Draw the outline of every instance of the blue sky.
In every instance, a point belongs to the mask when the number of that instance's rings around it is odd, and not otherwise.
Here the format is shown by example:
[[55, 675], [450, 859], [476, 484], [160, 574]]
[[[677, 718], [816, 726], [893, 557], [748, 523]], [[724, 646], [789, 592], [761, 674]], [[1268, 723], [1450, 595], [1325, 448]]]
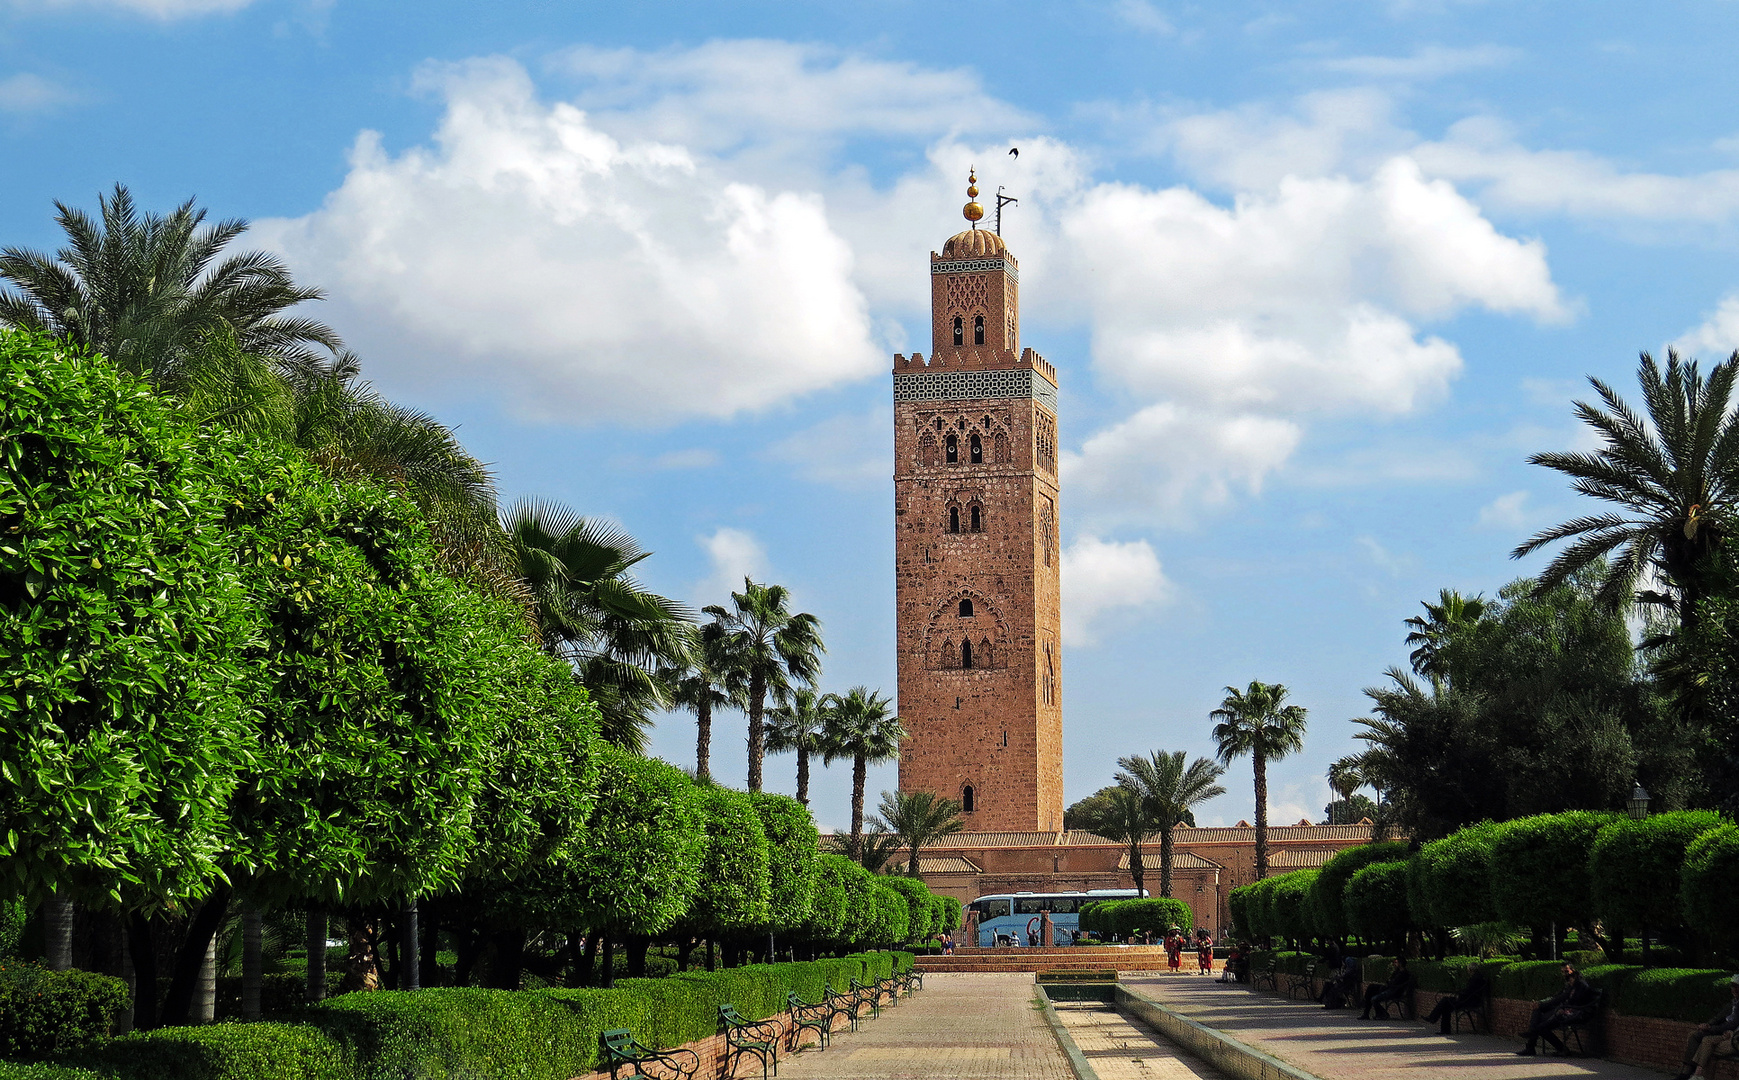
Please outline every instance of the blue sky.
[[[621, 522], [653, 549], [646, 580], [697, 605], [719, 601], [744, 572], [787, 583], [827, 625], [826, 689], [894, 686], [889, 354], [926, 348], [927, 253], [958, 228], [965, 167], [1022, 199], [1003, 231], [1023, 267], [1023, 339], [1057, 365], [1063, 382], [1066, 780], [1071, 801], [1108, 782], [1118, 755], [1162, 748], [1209, 753], [1207, 715], [1228, 683], [1284, 681], [1312, 716], [1305, 752], [1272, 769], [1273, 819], [1321, 815], [1326, 764], [1347, 751], [1364, 688], [1405, 657], [1402, 621], [1444, 586], [1488, 593], [1539, 564], [1506, 557], [1519, 538], [1577, 509], [1561, 483], [1523, 462], [1528, 452], [1582, 444], [1568, 411], [1587, 373], [1631, 386], [1635, 352], [1672, 344], [1712, 360], [1739, 345], [1739, 130], [1730, 83], [1739, 5], [1461, 2], [1172, 4], [1135, 0], [969, 5], [862, 0], [849, 4], [368, 4], [339, 0], [0, 0], [0, 243], [52, 246], [51, 199], [88, 207], [117, 180], [160, 209], [194, 195], [216, 215], [254, 220], [253, 242], [282, 250], [386, 393], [436, 412], [497, 469], [505, 496], [539, 494]], [[1248, 765], [1239, 763], [1203, 823], [1250, 815]], [[845, 824], [848, 769], [819, 776], [815, 804], [823, 824]], [[692, 724], [679, 715], [657, 729], [659, 753], [692, 764]], [[720, 724], [714, 760], [741, 779], [742, 722]], [[769, 771], [789, 791], [788, 758]]]

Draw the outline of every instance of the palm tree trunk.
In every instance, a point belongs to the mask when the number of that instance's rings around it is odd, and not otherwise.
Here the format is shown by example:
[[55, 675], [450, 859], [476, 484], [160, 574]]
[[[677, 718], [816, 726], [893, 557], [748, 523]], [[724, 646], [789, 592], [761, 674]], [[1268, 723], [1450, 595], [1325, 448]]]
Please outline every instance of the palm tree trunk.
[[710, 747], [712, 716], [712, 703], [704, 698], [697, 707], [697, 755], [696, 778], [702, 781], [710, 780]]
[[305, 1000], [311, 1003], [324, 1000], [327, 980], [327, 941], [329, 933], [329, 921], [325, 909], [316, 906], [309, 909], [306, 922], [307, 972]]
[[242, 978], [241, 999], [243, 1019], [249, 1021], [259, 1020], [261, 1013], [261, 992], [263, 980], [263, 965], [262, 942], [263, 920], [261, 912], [251, 903], [242, 913]]
[[1160, 829], [1161, 849], [1161, 880], [1160, 897], [1172, 898], [1172, 874], [1173, 842], [1172, 827], [1165, 826]]
[[762, 791], [762, 766], [764, 754], [764, 708], [766, 692], [766, 676], [758, 670], [751, 678], [748, 723], [748, 770], [747, 787], [752, 794]]
[[1138, 836], [1130, 839], [1130, 868], [1134, 884], [1138, 897], [1144, 894], [1144, 863], [1141, 840]]
[[1255, 834], [1256, 880], [1260, 881], [1266, 878], [1268, 870], [1267, 802], [1266, 759], [1262, 751], [1258, 749], [1253, 752], [1255, 799]]
[[861, 842], [863, 830], [863, 805], [867, 774], [867, 762], [865, 756], [860, 753], [854, 755], [853, 768], [853, 782], [851, 812], [851, 855], [853, 859], [859, 858], [861, 851]]
[[797, 752], [797, 800], [802, 806], [808, 807], [809, 765], [809, 752], [807, 746], [799, 745]]
[[51, 971], [62, 972], [72, 968], [72, 953], [74, 920], [73, 903], [70, 898], [56, 893], [43, 903], [43, 919], [47, 966]]
[[913, 837], [910, 846], [910, 855], [907, 870], [908, 876], [917, 879], [919, 875], [919, 841]]

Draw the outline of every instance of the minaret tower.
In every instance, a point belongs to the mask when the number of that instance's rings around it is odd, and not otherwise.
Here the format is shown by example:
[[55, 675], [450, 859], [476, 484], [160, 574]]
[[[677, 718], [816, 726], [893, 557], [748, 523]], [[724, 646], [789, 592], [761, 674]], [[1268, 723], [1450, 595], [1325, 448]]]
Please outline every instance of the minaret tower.
[[1057, 450], [1057, 375], [1051, 364], [1019, 344], [1018, 265], [998, 234], [977, 226], [984, 216], [973, 171], [963, 214], [972, 225], [930, 255], [933, 336], [931, 358], [894, 356], [896, 585], [898, 649], [898, 708], [910, 734], [900, 751], [900, 790], [933, 792], [961, 803], [967, 831], [1050, 831], [1062, 828], [1061, 676]]

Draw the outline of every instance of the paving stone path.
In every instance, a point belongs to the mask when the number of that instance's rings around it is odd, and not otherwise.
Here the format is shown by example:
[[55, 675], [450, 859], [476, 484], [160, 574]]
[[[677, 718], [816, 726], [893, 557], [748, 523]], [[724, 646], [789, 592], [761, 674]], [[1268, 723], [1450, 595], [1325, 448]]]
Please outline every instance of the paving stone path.
[[1055, 1008], [1070, 1036], [1100, 1080], [1221, 1080], [1222, 1074], [1194, 1058], [1187, 1056], [1171, 1043], [1104, 1004], [1058, 1002]]
[[1551, 1078], [1604, 1078], [1608, 1080], [1660, 1080], [1663, 1074], [1652, 1070], [1594, 1059], [1514, 1056], [1521, 1043], [1518, 1039], [1468, 1034], [1445, 1036], [1417, 1021], [1361, 1021], [1353, 1011], [1326, 1011], [1318, 1005], [1283, 999], [1204, 979], [1127, 974], [1123, 984], [1207, 1026], [1225, 1031], [1241, 1041], [1326, 1080], [1523, 1080]]
[[1037, 990], [1031, 974], [936, 974], [925, 977], [925, 988], [893, 1007], [885, 1007], [880, 1017], [864, 1020], [858, 1032], [838, 1031], [825, 1051], [810, 1049], [780, 1063], [778, 1080], [807, 1080], [811, 1078], [861, 1078], [865, 1080], [945, 1080], [1074, 1080], [1043, 1013], [1033, 1004]]

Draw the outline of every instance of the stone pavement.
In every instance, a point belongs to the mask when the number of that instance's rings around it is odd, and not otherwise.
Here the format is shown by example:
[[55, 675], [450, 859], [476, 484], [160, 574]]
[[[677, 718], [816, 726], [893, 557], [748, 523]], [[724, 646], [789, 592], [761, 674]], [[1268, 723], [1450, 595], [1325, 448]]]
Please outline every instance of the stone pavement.
[[1100, 1080], [1220, 1080], [1221, 1074], [1195, 1058], [1186, 1055], [1171, 1043], [1119, 1013], [1109, 1005], [1089, 1002], [1057, 1002], [1054, 1007], [1070, 1036]]
[[1133, 975], [1123, 978], [1124, 985], [1204, 1025], [1227, 1032], [1243, 1042], [1325, 1080], [1475, 1080], [1539, 1080], [1543, 1078], [1605, 1078], [1609, 1080], [1662, 1080], [1660, 1072], [1596, 1059], [1514, 1056], [1521, 1040], [1469, 1034], [1445, 1036], [1418, 1021], [1361, 1021], [1352, 1010], [1329, 1011], [1314, 1003], [1293, 1001], [1206, 979]]
[[864, 1020], [858, 1032], [836, 1031], [827, 1050], [810, 1049], [779, 1063], [779, 1080], [807, 1080], [811, 1078], [856, 1078], [881, 1080], [961, 1078], [965, 1080], [1074, 1080], [1071, 1071], [1042, 1012], [1034, 1004], [1037, 989], [1031, 974], [958, 974], [938, 973], [925, 976], [925, 988], [893, 1007], [885, 1007], [878, 1018]]

